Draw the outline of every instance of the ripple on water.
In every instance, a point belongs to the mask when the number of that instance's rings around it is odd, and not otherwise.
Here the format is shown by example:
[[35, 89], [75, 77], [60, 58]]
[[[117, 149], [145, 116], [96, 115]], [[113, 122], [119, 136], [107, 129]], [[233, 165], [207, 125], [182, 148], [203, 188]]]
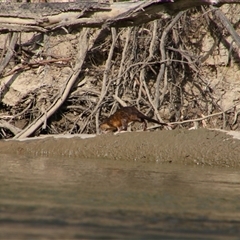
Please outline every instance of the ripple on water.
[[197, 166], [193, 167], [181, 165], [153, 163], [141, 163], [134, 161], [116, 161], [96, 159], [79, 159], [38, 157], [34, 158], [0, 155], [0, 184], [1, 188], [0, 211], [0, 239], [49, 239], [114, 238], [160, 239], [160, 237], [166, 239], [237, 239], [240, 233], [240, 218], [239, 214], [240, 206], [239, 197], [240, 193], [239, 186], [240, 180], [239, 173], [233, 169], [214, 168]]

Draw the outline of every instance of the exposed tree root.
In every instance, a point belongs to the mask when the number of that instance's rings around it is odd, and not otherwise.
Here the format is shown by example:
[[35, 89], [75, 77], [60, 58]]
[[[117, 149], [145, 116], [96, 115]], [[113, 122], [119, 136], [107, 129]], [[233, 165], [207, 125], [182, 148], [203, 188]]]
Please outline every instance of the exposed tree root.
[[[221, 15], [215, 15], [219, 10], [207, 11], [203, 8], [180, 13], [173, 17], [164, 18], [139, 26], [120, 29], [114, 27], [98, 29], [72, 29], [60, 30], [40, 36], [23, 37], [16, 34], [11, 38], [4, 36], [5, 45], [1, 50], [1, 64], [0, 68], [2, 76], [0, 80], [1, 99], [0, 118], [1, 138], [23, 138], [40, 134], [81, 133], [98, 133], [98, 127], [100, 122], [115, 111], [119, 106], [134, 105], [142, 112], [163, 122], [169, 122], [180, 127], [191, 128], [193, 122], [198, 122], [202, 127], [217, 128], [240, 129], [239, 108], [239, 97], [233, 99], [226, 109], [222, 107], [223, 98], [231, 89], [225, 82], [224, 76], [230, 69], [230, 62], [235, 68], [240, 61], [238, 38], [234, 29]], [[228, 52], [230, 60], [222, 67], [223, 63], [209, 64], [209, 58], [216, 58], [224, 45]], [[203, 40], [208, 37], [213, 44], [203, 53]], [[23, 95], [13, 87], [19, 81], [19, 87], [23, 86], [29, 90]], [[232, 40], [232, 48], [227, 48], [229, 41]], [[226, 24], [218, 24], [216, 17]], [[9, 101], [13, 98], [17, 98], [15, 102]], [[218, 82], [214, 83], [215, 78], [219, 78]], [[152, 130], [158, 126], [148, 127]]]

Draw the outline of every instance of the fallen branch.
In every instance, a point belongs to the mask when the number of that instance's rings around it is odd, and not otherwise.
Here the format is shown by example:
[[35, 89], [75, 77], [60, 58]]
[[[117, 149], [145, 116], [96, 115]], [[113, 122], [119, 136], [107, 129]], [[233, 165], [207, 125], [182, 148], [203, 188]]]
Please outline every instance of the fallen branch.
[[[103, 74], [103, 78], [101, 92], [98, 103], [97, 104], [93, 110], [92, 110], [90, 115], [87, 118], [82, 128], [80, 133], [82, 133], [87, 125], [90, 118], [97, 112], [98, 112], [103, 100], [107, 93], [107, 91], [111, 82], [110, 79], [107, 84], [107, 82], [109, 75], [109, 73], [111, 66], [112, 59], [116, 43], [117, 37], [117, 32], [115, 28], [113, 28], [111, 29], [112, 33], [112, 42], [111, 47], [109, 51], [108, 57], [106, 63], [105, 69]], [[98, 135], [99, 132], [98, 125], [97, 125], [96, 130]], [[97, 117], [98, 119], [98, 114]], [[97, 123], [98, 124], [98, 120]]]
[[27, 113], [27, 110], [29, 110], [32, 104], [32, 101], [30, 101], [30, 102], [26, 108], [24, 110], [17, 114], [12, 116], [8, 115], [0, 115], [0, 119], [11, 119], [12, 120], [23, 115], [26, 111]]
[[21, 129], [18, 128], [14, 126], [8, 122], [4, 121], [5, 120], [0, 120], [0, 128], [4, 128], [9, 130], [15, 135], [19, 133], [20, 131], [21, 133]]
[[37, 61], [21, 64], [16, 66], [11, 70], [2, 76], [4, 77], [14, 74], [16, 72], [18, 72], [24, 70], [28, 70], [32, 68], [37, 68], [37, 67], [51, 63], [66, 62], [70, 61], [73, 58], [62, 58], [58, 59], [54, 59], [44, 60], [40, 60], [36, 62]]
[[166, 39], [169, 32], [178, 21], [183, 14], [185, 12], [179, 12], [174, 18], [171, 22], [163, 31], [162, 36], [160, 41], [160, 45], [161, 59], [163, 62], [160, 66], [160, 68], [156, 81], [156, 89], [154, 99], [153, 101], [156, 108], [157, 110], [159, 106], [159, 102], [162, 104], [165, 93], [166, 93], [168, 80], [167, 81], [167, 77], [164, 78], [164, 86], [161, 97], [160, 99], [160, 92], [159, 90], [160, 84], [165, 72], [166, 59], [165, 46]]
[[222, 11], [212, 6], [210, 7], [213, 11], [214, 9], [215, 14], [219, 20], [220, 20], [223, 25], [227, 30], [232, 37], [235, 41], [239, 48], [240, 48], [240, 37], [238, 33], [236, 32], [231, 23], [223, 13]]
[[0, 67], [0, 76], [1, 76], [3, 71], [8, 64], [12, 57], [13, 57], [14, 53], [14, 49], [18, 39], [18, 35], [20, 35], [16, 32], [15, 32], [10, 35], [12, 35], [11, 37], [10, 44], [9, 44], [7, 52], [5, 57], [2, 61]]
[[132, 1], [124, 2], [117, 2], [110, 5], [107, 1], [96, 1], [91, 1], [60, 3], [0, 3], [0, 32], [42, 32], [46, 32], [57, 29], [66, 28], [70, 26], [79, 28], [80, 27], [122, 27], [139, 25], [159, 18], [166, 13], [173, 15], [184, 10], [204, 5], [213, 5], [219, 6], [226, 3], [231, 4], [236, 3], [240, 3], [240, 0], [159, 0]]
[[127, 105], [123, 100], [116, 95], [113, 95], [113, 97], [121, 106], [126, 107]]
[[62, 104], [67, 98], [69, 94], [71, 89], [75, 82], [81, 70], [88, 50], [89, 44], [89, 29], [83, 29], [82, 31], [81, 42], [81, 46], [78, 58], [78, 62], [73, 73], [68, 79], [64, 87], [50, 107], [47, 109], [45, 113], [41, 113], [41, 115], [37, 118], [28, 126], [14, 137], [14, 139], [18, 139], [27, 137], [34, 133], [45, 121], [57, 111]]
[[[195, 122], [202, 121], [209, 118], [223, 114], [225, 114], [225, 113], [239, 105], [240, 105], [239, 103], [237, 104], [236, 104], [224, 111], [223, 111], [216, 113], [215, 113], [199, 118], [186, 120], [182, 121], [172, 122], [168, 123], [171, 125], [182, 125], [180, 124]], [[153, 126], [152, 126], [148, 128], [147, 129], [149, 130], [157, 128], [163, 125], [155, 125]]]

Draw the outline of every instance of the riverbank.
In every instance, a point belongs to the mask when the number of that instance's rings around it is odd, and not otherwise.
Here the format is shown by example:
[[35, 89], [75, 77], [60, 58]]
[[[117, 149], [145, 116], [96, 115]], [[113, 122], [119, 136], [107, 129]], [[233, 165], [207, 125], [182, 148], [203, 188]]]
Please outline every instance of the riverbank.
[[111, 134], [106, 134], [97, 136], [93, 135], [58, 135], [49, 137], [20, 140], [0, 141], [0, 152], [4, 154], [9, 154], [56, 157], [87, 158], [93, 158], [132, 161], [168, 163], [180, 163], [185, 164], [217, 166], [228, 167], [240, 167], [240, 156], [239, 152], [240, 147], [239, 132], [226, 132], [214, 130], [198, 129], [200, 130], [182, 130], [147, 132], [128, 132], [115, 135]]

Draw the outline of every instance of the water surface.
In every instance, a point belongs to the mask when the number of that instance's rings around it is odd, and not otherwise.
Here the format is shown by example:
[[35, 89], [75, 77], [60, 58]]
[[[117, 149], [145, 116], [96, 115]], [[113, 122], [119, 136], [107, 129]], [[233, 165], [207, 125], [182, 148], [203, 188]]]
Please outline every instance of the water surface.
[[157, 239], [161, 237], [165, 239], [239, 239], [240, 233], [240, 179], [238, 170], [230, 169], [197, 166], [193, 167], [183, 165], [121, 161], [94, 159], [43, 158], [19, 157], [0, 154], [0, 239], [110, 239], [114, 238], [125, 239]]

